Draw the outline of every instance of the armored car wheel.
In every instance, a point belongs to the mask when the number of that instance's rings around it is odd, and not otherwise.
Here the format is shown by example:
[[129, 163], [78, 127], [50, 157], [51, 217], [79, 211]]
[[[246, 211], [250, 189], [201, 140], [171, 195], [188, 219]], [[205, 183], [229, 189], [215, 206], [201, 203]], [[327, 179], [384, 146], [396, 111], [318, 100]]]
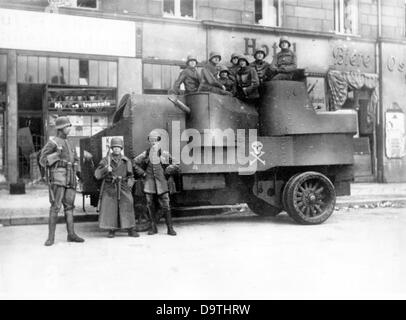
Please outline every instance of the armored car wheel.
[[288, 211], [287, 202], [287, 191], [289, 186], [294, 179], [298, 174], [296, 174], [292, 176], [285, 185], [283, 189], [282, 196], [282, 203], [283, 207], [286, 212]]
[[325, 176], [317, 172], [304, 172], [293, 177], [286, 186], [284, 193], [286, 192], [285, 196], [286, 208], [289, 215], [298, 223], [308, 225], [320, 224], [327, 220], [330, 217], [334, 210], [336, 199], [335, 189], [331, 181]]

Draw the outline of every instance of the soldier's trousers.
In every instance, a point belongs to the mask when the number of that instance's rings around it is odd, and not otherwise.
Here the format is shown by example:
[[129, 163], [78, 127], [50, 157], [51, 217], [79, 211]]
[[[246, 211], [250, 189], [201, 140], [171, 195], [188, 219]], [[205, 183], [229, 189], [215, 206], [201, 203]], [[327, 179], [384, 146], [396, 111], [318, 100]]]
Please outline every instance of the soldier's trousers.
[[62, 206], [64, 207], [64, 212], [66, 220], [67, 230], [69, 235], [74, 235], [73, 219], [74, 201], [75, 203], [76, 190], [72, 188], [66, 188], [62, 186], [56, 185], [51, 185], [51, 189], [54, 195], [54, 199], [51, 203], [50, 213], [49, 230], [50, 237], [54, 236], [58, 214]]
[[170, 202], [169, 193], [167, 192], [165, 193], [160, 195], [154, 194], [146, 194], [147, 206], [149, 214], [151, 221], [152, 230], [156, 230], [156, 213], [154, 201], [154, 198], [157, 198], [159, 204], [162, 210], [168, 229], [168, 233], [170, 229], [171, 230], [173, 231], [171, 212], [170, 206]]

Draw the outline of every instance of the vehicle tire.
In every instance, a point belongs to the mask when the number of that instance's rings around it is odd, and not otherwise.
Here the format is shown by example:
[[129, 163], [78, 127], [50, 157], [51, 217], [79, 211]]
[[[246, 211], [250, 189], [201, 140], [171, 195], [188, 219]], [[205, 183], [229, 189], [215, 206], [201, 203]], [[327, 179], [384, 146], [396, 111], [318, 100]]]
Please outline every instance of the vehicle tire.
[[326, 221], [330, 217], [333, 212], [335, 207], [336, 197], [334, 186], [328, 178], [322, 174], [317, 172], [304, 172], [293, 177], [288, 183], [286, 191], [286, 200], [287, 211], [291, 218], [295, 220], [298, 224], [311, 225], [320, 224]]
[[290, 178], [285, 185], [282, 194], [282, 202], [283, 208], [286, 212], [288, 211], [287, 202], [287, 191], [289, 187], [289, 186], [295, 177], [301, 173], [297, 173], [291, 177]]

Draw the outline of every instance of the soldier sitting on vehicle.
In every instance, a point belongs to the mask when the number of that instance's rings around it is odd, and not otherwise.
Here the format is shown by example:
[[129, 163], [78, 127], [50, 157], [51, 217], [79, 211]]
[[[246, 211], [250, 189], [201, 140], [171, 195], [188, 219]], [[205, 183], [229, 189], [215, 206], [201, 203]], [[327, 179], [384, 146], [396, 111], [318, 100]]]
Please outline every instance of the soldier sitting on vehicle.
[[117, 230], [127, 230], [129, 236], [134, 237], [140, 236], [135, 230], [135, 220], [133, 204], [132, 190], [132, 186], [134, 182], [133, 177], [132, 163], [128, 158], [121, 154], [123, 147], [123, 141], [119, 138], [112, 138], [109, 151], [106, 157], [101, 160], [95, 171], [95, 176], [98, 180], [103, 179], [100, 195], [99, 225], [101, 229], [109, 230], [108, 237], [113, 238]]
[[77, 169], [77, 165], [79, 160], [74, 148], [67, 139], [70, 130], [71, 124], [67, 117], [58, 117], [55, 121], [55, 127], [57, 130], [57, 136], [51, 139], [44, 147], [41, 152], [40, 160], [40, 164], [47, 169], [48, 175], [49, 193], [51, 206], [49, 214], [49, 231], [48, 238], [45, 243], [45, 246], [50, 246], [54, 244], [55, 232], [58, 214], [63, 204], [68, 234], [67, 239], [68, 242], [84, 242], [84, 240], [74, 233], [74, 228], [73, 213], [75, 200], [77, 183], [76, 176], [80, 177], [80, 173]]
[[148, 213], [151, 224], [151, 230], [147, 233], [150, 235], [156, 234], [158, 232], [156, 224], [156, 212], [154, 203], [156, 199], [159, 203], [165, 217], [167, 228], [167, 232], [169, 235], [176, 236], [176, 233], [173, 227], [170, 204], [169, 191], [167, 176], [169, 176], [179, 172], [179, 165], [173, 164], [173, 160], [169, 152], [162, 150], [160, 144], [161, 138], [159, 132], [153, 130], [147, 137], [151, 147], [133, 159], [133, 164], [136, 175], [144, 179], [144, 192], [146, 196]]
[[221, 60], [221, 55], [216, 52], [210, 52], [209, 60], [206, 64], [202, 70], [201, 77], [201, 82], [199, 88], [199, 92], [211, 92], [224, 95], [233, 95], [227, 91], [224, 85], [219, 81], [217, 77], [218, 71], [217, 65]]
[[237, 72], [239, 68], [239, 65], [238, 60], [240, 55], [236, 53], [233, 53], [231, 56], [229, 70], [230, 74], [230, 78], [234, 80], [235, 80]]
[[272, 75], [271, 72], [271, 65], [267, 62], [264, 60], [266, 56], [266, 52], [262, 49], [257, 49], [254, 54], [255, 61], [251, 63], [251, 67], [253, 67], [257, 73], [260, 83], [261, 84], [266, 81], [270, 80]]
[[293, 80], [294, 77], [297, 70], [297, 61], [296, 54], [290, 49], [291, 45], [290, 41], [289, 41], [288, 37], [284, 36], [280, 38], [279, 46], [281, 50], [276, 56], [271, 64], [271, 69], [273, 73], [272, 80]]
[[240, 56], [239, 61], [240, 68], [237, 73], [237, 97], [242, 100], [251, 100], [259, 98], [259, 93], [258, 89], [259, 85], [259, 79], [257, 73], [254, 68], [249, 65], [248, 57]]
[[186, 63], [187, 67], [180, 73], [178, 78], [173, 85], [173, 89], [169, 90], [169, 94], [175, 94], [180, 95], [180, 87], [183, 82], [185, 89], [185, 94], [197, 92], [200, 84], [200, 76], [198, 71], [196, 68], [198, 61], [194, 56], [188, 56]]
[[230, 92], [234, 97], [236, 94], [236, 84], [235, 80], [233, 80], [229, 70], [226, 66], [221, 66], [219, 73], [219, 80], [223, 85], [226, 89], [226, 91]]

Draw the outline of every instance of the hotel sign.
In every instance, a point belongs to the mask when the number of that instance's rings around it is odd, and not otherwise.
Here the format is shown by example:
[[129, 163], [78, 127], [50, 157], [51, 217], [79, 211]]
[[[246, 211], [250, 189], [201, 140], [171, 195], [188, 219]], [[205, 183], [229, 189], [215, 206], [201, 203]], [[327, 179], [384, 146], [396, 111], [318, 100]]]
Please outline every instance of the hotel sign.
[[4, 9], [0, 9], [0, 48], [27, 50], [85, 54], [105, 55], [114, 56], [135, 57], [136, 51], [136, 29], [135, 22], [118, 20], [86, 17], [51, 13]]

